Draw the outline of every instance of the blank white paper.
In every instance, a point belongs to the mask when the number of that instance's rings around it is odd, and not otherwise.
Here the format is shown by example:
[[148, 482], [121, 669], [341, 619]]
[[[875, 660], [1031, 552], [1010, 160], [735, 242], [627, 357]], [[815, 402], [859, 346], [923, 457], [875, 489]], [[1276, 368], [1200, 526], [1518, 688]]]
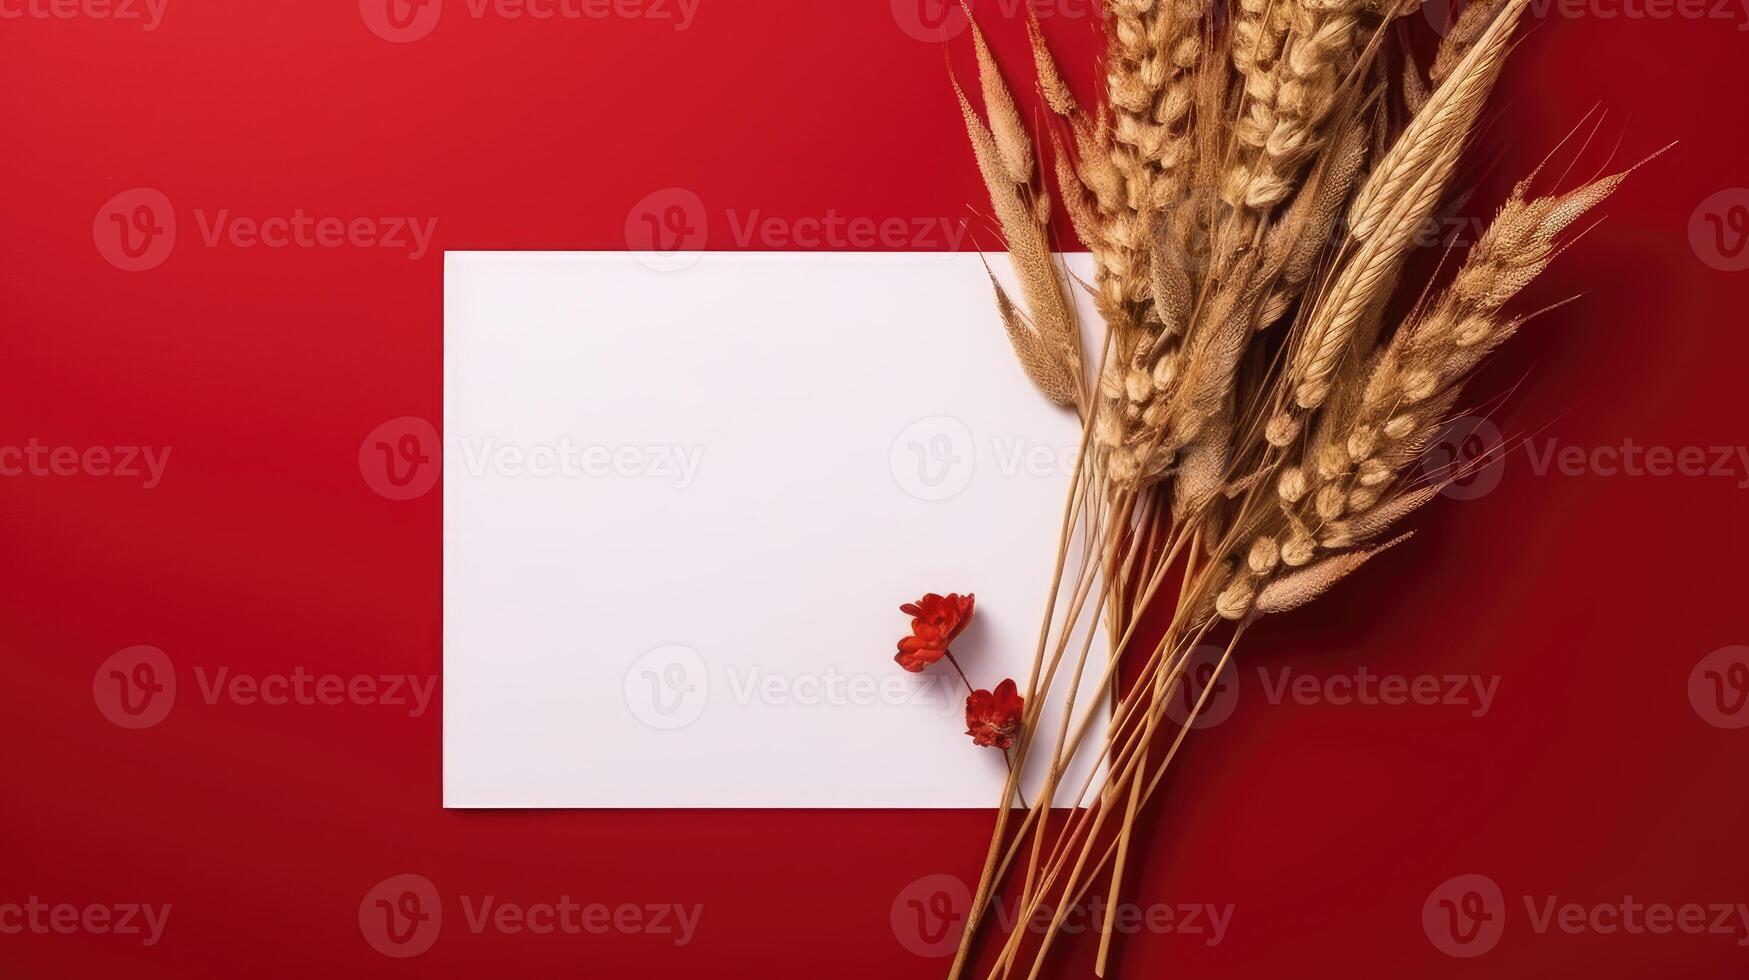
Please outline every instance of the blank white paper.
[[[449, 252], [445, 263], [444, 572], [444, 798], [446, 807], [636, 807], [957, 808], [994, 806], [1006, 777], [1001, 752], [977, 748], [964, 733], [965, 688], [946, 661], [917, 676], [891, 660], [910, 623], [897, 607], [927, 591], [977, 593], [975, 622], [952, 648], [975, 685], [989, 689], [1008, 676], [1026, 688], [1081, 430], [1074, 413], [1049, 405], [1020, 372], [997, 318], [984, 265], [977, 254], [703, 253], [684, 263], [629, 253]], [[1097, 681], [1105, 665], [1102, 641], [1094, 649], [1074, 711], [1097, 716], [1060, 804], [1072, 801], [1106, 732]], [[1061, 705], [1047, 706], [1046, 742], [1054, 741]], [[1031, 798], [1043, 765], [1029, 767]], [[990, 263], [1006, 279], [1005, 255]]]

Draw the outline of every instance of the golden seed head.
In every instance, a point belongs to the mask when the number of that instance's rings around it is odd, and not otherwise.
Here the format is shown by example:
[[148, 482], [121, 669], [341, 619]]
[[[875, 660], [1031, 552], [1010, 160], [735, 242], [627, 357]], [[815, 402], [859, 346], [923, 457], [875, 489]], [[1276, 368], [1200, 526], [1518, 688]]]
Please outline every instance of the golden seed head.
[[1281, 558], [1284, 564], [1290, 567], [1300, 567], [1309, 563], [1316, 554], [1317, 546], [1315, 541], [1308, 535], [1297, 530], [1281, 548]]
[[1277, 490], [1279, 498], [1289, 504], [1298, 503], [1304, 496], [1308, 488], [1308, 483], [1303, 470], [1297, 466], [1288, 466], [1283, 469], [1277, 483]]
[[1273, 536], [1261, 536], [1254, 541], [1249, 551], [1247, 562], [1251, 570], [1259, 576], [1266, 576], [1274, 571], [1280, 559], [1280, 546]]
[[1438, 378], [1433, 372], [1422, 370], [1415, 370], [1407, 373], [1403, 381], [1405, 400], [1411, 404], [1420, 402], [1431, 396], [1438, 387]]
[[1347, 451], [1351, 460], [1357, 463], [1368, 460], [1376, 450], [1378, 438], [1377, 430], [1370, 426], [1363, 425], [1356, 428], [1349, 436], [1347, 440]]
[[1393, 476], [1392, 468], [1381, 460], [1375, 458], [1367, 460], [1360, 464], [1358, 471], [1358, 479], [1361, 485], [1367, 487], [1376, 487], [1388, 482]]
[[1399, 441], [1409, 436], [1415, 427], [1415, 417], [1409, 414], [1402, 414], [1393, 417], [1386, 422], [1383, 428], [1385, 436], [1394, 442]]
[[1128, 398], [1134, 402], [1144, 402], [1153, 394], [1152, 378], [1148, 373], [1134, 370], [1128, 372], [1125, 381], [1125, 388]]
[[1224, 618], [1230, 620], [1240, 619], [1249, 611], [1256, 594], [1255, 585], [1249, 576], [1239, 575], [1218, 595], [1215, 606], [1217, 613]]
[[1333, 443], [1326, 443], [1318, 448], [1316, 455], [1317, 470], [1321, 478], [1326, 480], [1333, 479], [1348, 471], [1350, 465], [1347, 453], [1341, 445]]
[[1348, 506], [1351, 512], [1359, 513], [1369, 510], [1377, 503], [1381, 493], [1381, 489], [1370, 487], [1359, 487], [1350, 492], [1347, 498]]
[[1266, 425], [1265, 436], [1270, 445], [1279, 448], [1287, 446], [1297, 438], [1301, 427], [1298, 418], [1286, 413], [1280, 413], [1273, 416]]
[[1123, 393], [1123, 386], [1119, 369], [1113, 367], [1102, 373], [1100, 380], [1100, 391], [1106, 398], [1118, 399]]
[[1339, 518], [1344, 513], [1347, 494], [1344, 488], [1339, 484], [1332, 484], [1322, 487], [1314, 496], [1314, 508], [1321, 520], [1330, 521]]
[[1124, 432], [1122, 422], [1112, 410], [1099, 411], [1095, 426], [1095, 435], [1099, 442], [1108, 446], [1118, 446], [1123, 442]]
[[1319, 541], [1320, 546], [1327, 549], [1336, 550], [1346, 548], [1352, 545], [1354, 541], [1351, 523], [1344, 521], [1333, 521], [1326, 525]]
[[1464, 322], [1460, 327], [1453, 339], [1455, 344], [1460, 347], [1468, 347], [1483, 341], [1492, 333], [1492, 323], [1487, 317], [1477, 317]]
[[1129, 449], [1122, 447], [1117, 447], [1111, 454], [1108, 464], [1110, 478], [1115, 482], [1121, 485], [1133, 484], [1139, 475], [1139, 467], [1134, 453]]
[[1171, 385], [1177, 374], [1177, 360], [1171, 356], [1163, 356], [1155, 363], [1152, 373], [1152, 380], [1155, 388], [1163, 390]]

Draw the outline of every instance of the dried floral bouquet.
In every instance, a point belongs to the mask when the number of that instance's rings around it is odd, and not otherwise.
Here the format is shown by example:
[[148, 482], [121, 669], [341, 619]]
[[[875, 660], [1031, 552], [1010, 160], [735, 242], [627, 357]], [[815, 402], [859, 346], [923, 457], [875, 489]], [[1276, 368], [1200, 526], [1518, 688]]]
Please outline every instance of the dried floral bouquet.
[[[1185, 685], [1191, 650], [1213, 642], [1224, 670], [1249, 623], [1306, 604], [1398, 540], [1388, 532], [1460, 473], [1423, 466], [1422, 453], [1456, 414], [1461, 389], [1483, 359], [1528, 319], [1505, 308], [1571, 239], [1575, 223], [1619, 186], [1626, 172], [1538, 196], [1536, 174], [1520, 183], [1444, 284], [1403, 282], [1406, 262], [1443, 197], [1509, 50], [1529, 0], [1476, 0], [1451, 26], [1426, 70], [1418, 64], [1399, 21], [1418, 8], [1417, 0], [1247, 0], [1219, 12], [1206, 0], [1107, 0], [1104, 101], [1084, 108], [1061, 77], [1035, 20], [1030, 24], [1037, 83], [1051, 115], [1034, 128], [1025, 122], [982, 34], [972, 27], [983, 112], [956, 86], [978, 166], [1019, 281], [1015, 296], [996, 285], [996, 304], [1023, 369], [1046, 397], [1081, 414], [1084, 434], [1038, 646], [1019, 701], [1005, 696], [997, 745], [1010, 753], [1010, 772], [953, 975], [1038, 976], [1067, 912], [1095, 888], [1117, 902], [1137, 819], [1214, 686], [1206, 683], [1184, 717], [1169, 720], [1167, 708]], [[1091, 283], [1070, 274], [1052, 249], [1052, 208], [1062, 208], [1095, 261]], [[1003, 890], [1019, 904], [1013, 922], [1049, 921], [1034, 943], [1018, 928], [975, 957], [990, 928], [988, 910]], [[1086, 288], [1105, 322], [1102, 349], [1084, 351], [1072, 296]], [[1050, 752], [1045, 788], [1028, 807], [1018, 784], [1027, 757]], [[1078, 753], [1097, 753], [1105, 764], [1078, 787], [1057, 785]], [[915, 619], [913, 647], [946, 649], [941, 623]], [[1083, 676], [1102, 677], [1112, 704], [1074, 704]], [[990, 694], [978, 690], [967, 725], [990, 732]], [[1082, 618], [1100, 617], [1110, 649], [1097, 657]], [[1095, 969], [1108, 969], [1112, 918], [1107, 916]], [[1066, 691], [1061, 718], [1041, 718], [1052, 690]], [[1108, 734], [1089, 740], [1091, 722], [1109, 711]]]

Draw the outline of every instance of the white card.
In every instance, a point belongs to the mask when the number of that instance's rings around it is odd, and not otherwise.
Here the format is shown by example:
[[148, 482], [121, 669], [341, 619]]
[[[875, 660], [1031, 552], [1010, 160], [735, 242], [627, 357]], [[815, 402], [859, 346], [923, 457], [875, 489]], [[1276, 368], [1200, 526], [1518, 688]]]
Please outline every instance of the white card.
[[[975, 253], [711, 253], [684, 257], [608, 253], [448, 252], [445, 263], [444, 606], [444, 800], [447, 807], [637, 807], [958, 808], [994, 806], [1006, 775], [1001, 752], [975, 746], [964, 732], [965, 687], [946, 661], [911, 675], [891, 659], [910, 622], [896, 607], [929, 591], [977, 593], [974, 623], [952, 648], [974, 684], [987, 689], [1010, 676], [1026, 689], [1081, 429], [1073, 413], [1049, 405], [1021, 373], [998, 321], [984, 264]], [[1105, 734], [1100, 637], [1075, 704], [1076, 719], [1093, 708], [1090, 744], [1056, 798], [1072, 803]], [[1047, 702], [1044, 743], [1054, 742], [1062, 706]], [[1027, 767], [1034, 795], [1041, 765]], [[1005, 255], [990, 264], [1007, 279]], [[1084, 255], [1069, 261], [1085, 277]]]

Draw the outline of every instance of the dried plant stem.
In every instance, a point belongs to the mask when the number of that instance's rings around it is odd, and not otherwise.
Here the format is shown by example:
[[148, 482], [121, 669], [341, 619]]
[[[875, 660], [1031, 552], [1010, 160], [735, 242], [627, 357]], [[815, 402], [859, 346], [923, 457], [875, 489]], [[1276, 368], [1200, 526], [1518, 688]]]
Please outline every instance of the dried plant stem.
[[[1199, 641], [1208, 628], [1207, 623], [1175, 644], [1172, 638], [1178, 635], [1179, 624], [1175, 623], [1158, 645], [1144, 670], [1145, 675], [1158, 671], [1162, 656], [1171, 648], [1173, 654], [1166, 659], [1167, 674], [1166, 689], [1173, 690], [1181, 678], [1186, 655], [1191, 645]], [[1059, 869], [1067, 842], [1079, 835], [1089, 815], [1090, 810], [1079, 810], [1059, 840], [1047, 864]], [[1133, 715], [1142, 710], [1140, 701], [1127, 700], [1107, 736], [1102, 754], [1110, 755], [1110, 748], [1123, 733], [1126, 725]], [[1112, 759], [1111, 766], [1125, 766], [1141, 744], [1142, 726], [1131, 726], [1123, 748]], [[1078, 805], [1084, 798], [1094, 776], [1091, 772], [1077, 799]], [[1086, 717], [1074, 740], [1079, 743], [1086, 731]], [[1018, 837], [1006, 858], [1011, 859], [1019, 843]], [[1147, 675], [1137, 686], [1148, 684]], [[1005, 950], [1004, 956], [1012, 956], [1011, 951]]]
[[[1031, 903], [1022, 903], [1016, 922], [1026, 922], [1039, 912], [1043, 897], [1056, 884], [1068, 858], [1071, 841], [1078, 839], [1084, 841], [1067, 880], [1074, 883], [1085, 870], [1088, 853], [1111, 809], [1095, 803], [1081, 814], [1091, 814], [1090, 826], [1084, 821], [1073, 830], [1064, 834], [1054, 858], [1049, 863], [1038, 895]], [[1144, 741], [1137, 737], [1121, 760], [1115, 776], [1108, 775], [1108, 780], [1119, 783], [1130, 778], [1137, 766]], [[1045, 932], [1044, 944], [1047, 948], [1068, 909], [1059, 903]], [[1026, 931], [1017, 929], [1010, 936], [1003, 955], [1010, 958], [1017, 953]], [[1172, 673], [1169, 685], [1175, 685], [1183, 676], [1183, 657]], [[1163, 704], [1150, 706], [1149, 719], [1156, 725], [1159, 712], [1163, 710]], [[1172, 749], [1174, 754], [1188, 728], [1182, 729]], [[1202, 696], [1206, 698], [1209, 689], [1205, 689]], [[1036, 977], [1036, 964], [1032, 975]]]
[[[1047, 821], [1062, 768], [1059, 764], [1072, 719], [1075, 699], [1087, 657], [1094, 639], [1094, 631], [1089, 628], [1065, 692], [1062, 723], [1059, 727], [1051, 765], [1034, 809], [1040, 811], [1040, 827]], [[1051, 680], [1073, 635], [1073, 629], [1096, 576], [1092, 573], [1102, 566], [1093, 562], [1085, 562], [1086, 573], [1078, 583], [1066, 624], [1060, 631], [1060, 639], [1044, 681], [1044, 690], [1051, 691]], [[1033, 861], [1028, 868], [1027, 879], [1022, 891], [1023, 899], [1031, 894], [1032, 872], [1036, 865], [1043, 835], [1035, 835]], [[1096, 608], [1104, 605], [1106, 592], [1110, 587], [1110, 579], [1101, 576], [1101, 595], [1095, 602]], [[1115, 540], [1120, 522], [1115, 520], [1110, 526], [1108, 537]], [[1125, 513], [1130, 502], [1126, 500]]]
[[[1113, 863], [1107, 907], [1116, 908], [1132, 834], [1140, 800], [1139, 773], [1147, 768], [1147, 747], [1153, 738], [1158, 715], [1152, 712], [1149, 723], [1141, 741], [1140, 764], [1136, 781], [1118, 789], [1127, 796], [1127, 806], [1117, 843], [1116, 856]], [[1103, 977], [1107, 970], [1115, 920], [1115, 916], [1107, 916], [1102, 926], [1100, 943], [1095, 966], [1095, 975]], [[1200, 535], [1193, 534], [1179, 598], [1180, 608], [1189, 592], [1197, 558]], [[1153, 706], [1157, 709], [1166, 690], [1166, 678], [1162, 677], [1154, 683]]]
[[[1011, 884], [1022, 925], [1058, 899], [1026, 974], [1037, 978], [1070, 909], [1093, 887], [1104, 887], [1114, 908], [1140, 853], [1144, 811], [1254, 619], [1308, 603], [1396, 541], [1384, 532], [1431, 499], [1451, 475], [1423, 473], [1420, 454], [1455, 411], [1462, 388], [1481, 361], [1526, 322], [1506, 305], [1576, 237], [1568, 229], [1619, 186], [1625, 172], [1545, 197], [1520, 184], [1447, 285], [1400, 289], [1419, 230], [1445, 196], [1530, 0], [1478, 0], [1461, 15], [1424, 78], [1397, 20], [1416, 9], [1414, 0], [1241, 0], [1229, 18], [1205, 0], [1110, 0], [1104, 102], [1084, 108], [1059, 73], [1035, 18], [1027, 23], [1041, 95], [1060, 122], [1044, 147], [1034, 141], [981, 31], [972, 31], [983, 115], [956, 82], [955, 92], [1020, 284], [1017, 302], [997, 285], [997, 311], [1026, 373], [1048, 398], [1079, 411], [1083, 429], [1008, 776], [950, 980], [967, 977], [988, 912]], [[1107, 331], [1096, 371], [1083, 373], [1073, 298], [1080, 285], [1050, 250], [1050, 176], [1073, 227], [1094, 255], [1093, 297]], [[1178, 710], [1197, 647], [1213, 634], [1227, 639], [1213, 676], [1182, 720]], [[1023, 961], [1028, 930], [1020, 925], [1001, 940], [988, 976], [1007, 978]], [[1112, 969], [1115, 919], [1105, 919], [1094, 972]], [[1073, 764], [1098, 752], [1071, 803], [1063, 792]], [[1044, 788], [1028, 806], [1018, 791], [1031, 757]], [[1055, 733], [1041, 731], [1049, 698], [1062, 697]], [[1106, 664], [1089, 669], [1100, 624], [1108, 640]], [[1080, 690], [1096, 673], [1103, 697], [1088, 705]]]
[[[1027, 831], [1039, 817], [1039, 811], [1035, 808], [1028, 812], [997, 868], [996, 877], [1000, 878], [1011, 863], [1026, 838]], [[1090, 706], [1078, 725], [1066, 749], [1066, 755], [1071, 758], [1078, 752], [1096, 714], [1096, 706]], [[1099, 751], [1102, 757], [1109, 755], [1121, 728], [1121, 719], [1114, 723]], [[1090, 771], [1076, 797], [1075, 806], [1079, 807], [1086, 796], [1097, 771]], [[1115, 678], [1115, 671], [1118, 661], [1114, 658], [1106, 666], [1101, 686], [1108, 686]], [[1143, 669], [1151, 670], [1164, 649], [1163, 645], [1156, 649]], [[1134, 711], [1134, 705], [1127, 702], [1117, 702], [1120, 711]], [[1157, 578], [1151, 585], [1149, 596], [1160, 583]], [[1128, 642], [1129, 633], [1119, 645], [1120, 649]]]
[[[1030, 717], [1023, 717], [1023, 726], [998, 810], [991, 842], [950, 972], [950, 979], [962, 976], [978, 932], [983, 910], [991, 898], [1006, 827], [1013, 801], [1018, 798], [1020, 783], [1040, 701], [1038, 679], [1063, 579], [1078, 513], [1095, 481], [1088, 465], [1093, 415], [1089, 412], [1085, 418], [1074, 469], [1059, 531], [1057, 552], [1034, 657], [1029, 673], [1025, 703]], [[1112, 338], [1108, 336], [1101, 355], [1101, 369], [1110, 352]], [[1028, 808], [1029, 819], [1035, 808]]]
[[[1029, 980], [1036, 980], [1044, 965], [1050, 946], [1061, 927], [1063, 918], [1072, 906], [1070, 902], [1060, 902], [1046, 931], [1029, 974]], [[1065, 893], [1073, 891], [1079, 882], [1096, 837], [1097, 822], [1094, 831], [1089, 833], [1073, 870], [1064, 885]], [[1187, 723], [1179, 729], [1155, 777], [1155, 782], [1175, 757], [1191, 727]], [[1242, 628], [1235, 631], [1212, 676], [1217, 679], [1230, 659], [1234, 648], [1243, 632]], [[1164, 702], [1156, 697], [1156, 703], [1150, 714], [1148, 732], [1152, 733], [1164, 709]], [[1216, 684], [1211, 680], [1198, 697], [1196, 711], [1191, 714], [1192, 718], [1198, 713]], [[1136, 773], [1138, 780], [1146, 765], [1144, 753], [1137, 757]], [[1148, 738], [1144, 736], [1143, 745], [1147, 744]]]

